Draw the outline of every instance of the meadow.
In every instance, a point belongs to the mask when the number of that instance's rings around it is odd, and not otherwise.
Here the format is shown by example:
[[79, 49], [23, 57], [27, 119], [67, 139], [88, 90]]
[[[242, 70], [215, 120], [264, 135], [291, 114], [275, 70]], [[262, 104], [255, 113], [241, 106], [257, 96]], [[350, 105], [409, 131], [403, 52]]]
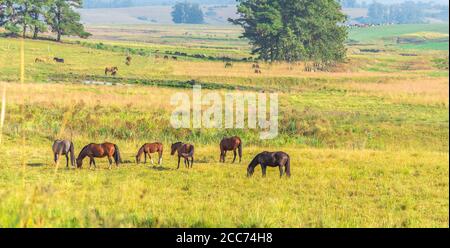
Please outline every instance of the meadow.
[[[25, 82], [20, 84], [20, 39], [0, 37], [0, 83], [6, 90], [6, 115], [0, 150], [0, 227], [449, 227], [449, 221], [449, 117], [448, 51], [432, 47], [401, 47], [409, 44], [395, 44], [385, 37], [420, 35], [425, 41], [445, 43], [445, 28], [438, 25], [417, 25], [410, 27], [387, 26], [375, 37], [370, 29], [350, 30], [347, 61], [327, 72], [304, 72], [305, 64], [261, 63], [262, 74], [254, 74], [251, 62], [237, 61], [251, 56], [246, 43], [238, 39], [238, 29], [226, 27], [203, 26], [195, 31], [193, 26], [120, 26], [105, 27], [120, 32], [103, 33], [104, 27], [94, 26], [89, 30], [95, 34], [89, 41], [70, 39], [61, 44], [43, 40], [25, 40]], [[276, 139], [260, 141], [258, 129], [173, 129], [168, 121], [173, 108], [169, 103], [170, 96], [178, 92], [192, 93], [192, 83], [201, 84], [205, 92], [278, 92], [280, 101], [279, 134]], [[76, 153], [87, 143], [108, 141], [118, 143], [125, 163], [121, 167], [107, 170], [107, 159], [97, 159], [98, 169], [65, 169], [65, 160], [56, 165], [52, 162], [51, 143], [56, 138], [68, 138], [74, 141]], [[292, 177], [280, 179], [277, 169], [268, 169], [268, 178], [262, 178], [259, 167], [252, 179], [246, 178], [246, 167], [254, 155], [264, 150], [283, 150], [291, 155]], [[241, 164], [231, 164], [230, 154], [225, 164], [220, 164], [218, 143], [223, 136], [239, 135], [244, 142], [244, 158]], [[163, 166], [135, 164], [134, 157], [141, 144], [160, 140], [165, 146]], [[176, 157], [170, 157], [169, 144], [179, 140], [196, 144], [196, 159], [193, 169], [176, 169]], [[236, 59], [232, 68], [226, 68], [221, 60], [181, 56], [175, 61], [154, 58], [167, 52], [200, 53], [213, 57], [228, 56]], [[164, 33], [145, 40], [145, 32], [136, 39], [132, 38], [137, 29]], [[120, 66], [117, 77], [104, 76], [104, 66]], [[65, 58], [66, 64], [58, 64], [51, 61], [54, 56]], [[131, 53], [133, 58], [131, 66], [124, 65], [125, 56]], [[47, 63], [35, 63], [35, 58], [45, 58]], [[163, 36], [177, 37], [165, 42]], [[192, 38], [181, 42], [186, 35]]]

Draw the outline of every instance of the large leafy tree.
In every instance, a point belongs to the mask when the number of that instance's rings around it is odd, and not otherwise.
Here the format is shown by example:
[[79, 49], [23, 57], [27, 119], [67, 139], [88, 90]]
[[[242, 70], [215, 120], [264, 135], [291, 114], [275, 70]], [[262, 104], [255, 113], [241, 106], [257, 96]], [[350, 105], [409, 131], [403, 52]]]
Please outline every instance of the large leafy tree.
[[187, 2], [178, 2], [180, 3], [176, 3], [173, 7], [173, 11], [171, 13], [173, 22], [178, 23], [199, 24], [204, 23], [204, 15], [199, 5]]
[[0, 27], [3, 27], [11, 33], [13, 34], [17, 34], [20, 32], [19, 21], [19, 7], [16, 3], [16, 0], [0, 0]]
[[57, 35], [56, 40], [60, 41], [62, 35], [74, 35], [82, 37], [88, 37], [90, 34], [85, 31], [83, 26], [80, 22], [80, 15], [73, 9], [82, 7], [82, 0], [51, 0], [48, 11], [46, 14], [46, 19], [48, 24], [52, 30]]
[[341, 11], [341, 7], [339, 2], [335, 0], [238, 0], [238, 8], [239, 18], [228, 20], [234, 24], [242, 26], [244, 30], [243, 37], [248, 39], [253, 47], [252, 53], [259, 55], [261, 59], [269, 61], [310, 61], [319, 62], [325, 64], [341, 60], [345, 57], [346, 50], [344, 44], [347, 37], [347, 31], [344, 25], [340, 25], [345, 22], [346, 17]]

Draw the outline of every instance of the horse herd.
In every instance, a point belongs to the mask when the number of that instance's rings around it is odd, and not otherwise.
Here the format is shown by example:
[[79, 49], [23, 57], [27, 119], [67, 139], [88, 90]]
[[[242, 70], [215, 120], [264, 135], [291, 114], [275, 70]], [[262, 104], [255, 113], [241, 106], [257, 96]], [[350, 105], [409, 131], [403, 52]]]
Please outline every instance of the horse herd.
[[[89, 159], [89, 169], [93, 166], [96, 168], [96, 164], [94, 158], [102, 158], [107, 157], [109, 162], [109, 169], [112, 169], [113, 161], [117, 167], [123, 162], [120, 154], [119, 147], [115, 144], [107, 142], [100, 144], [91, 143], [82, 148], [77, 158], [75, 160], [75, 150], [73, 142], [68, 140], [55, 140], [52, 147], [55, 163], [57, 163], [63, 154], [66, 158], [66, 167], [69, 167], [69, 160], [72, 167], [76, 166], [77, 168], [81, 169], [83, 165], [83, 161], [87, 156]], [[281, 178], [285, 173], [287, 177], [290, 177], [290, 158], [288, 154], [284, 152], [269, 152], [265, 151], [256, 155], [247, 168], [247, 176], [252, 176], [256, 166], [261, 165], [263, 178], [266, 174], [266, 167], [279, 167]], [[194, 161], [194, 145], [188, 143], [176, 142], [171, 145], [171, 156], [177, 154], [178, 158], [178, 163], [177, 170], [180, 166], [181, 158], [184, 158], [184, 164], [186, 168], [192, 168]], [[238, 136], [223, 138], [220, 143], [220, 162], [225, 163], [225, 159], [227, 151], [233, 151], [234, 157], [232, 163], [235, 162], [237, 155], [239, 155], [239, 162], [241, 162], [242, 156], [242, 141]], [[141, 146], [135, 157], [136, 165], [141, 162], [142, 155], [144, 155], [144, 163], [147, 163], [147, 156], [152, 164], [154, 164], [151, 154], [158, 153], [158, 164], [162, 166], [163, 153], [164, 145], [158, 141], [154, 143], [147, 143]]]

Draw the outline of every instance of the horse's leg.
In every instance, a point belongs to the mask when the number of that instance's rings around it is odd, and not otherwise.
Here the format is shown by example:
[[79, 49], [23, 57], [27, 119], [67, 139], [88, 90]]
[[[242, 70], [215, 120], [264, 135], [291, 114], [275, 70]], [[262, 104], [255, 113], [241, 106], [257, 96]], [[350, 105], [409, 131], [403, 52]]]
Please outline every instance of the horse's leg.
[[54, 153], [54, 159], [55, 165], [57, 163], [58, 159], [58, 153]]
[[154, 162], [151, 156], [150, 151], [148, 154], [152, 165], [154, 165]]
[[191, 160], [191, 168], [192, 168], [194, 160], [194, 157], [192, 155]]
[[233, 150], [234, 156], [232, 164], [233, 163], [234, 163], [236, 159], [237, 154], [236, 150]]
[[158, 164], [161, 165], [162, 163], [162, 152], [159, 152], [159, 157]]
[[185, 168], [188, 167], [187, 162], [186, 163], [187, 159], [185, 158], [184, 157], [184, 162]]
[[67, 152], [65, 156], [66, 158], [66, 168], [68, 168], [69, 164], [69, 158]]
[[262, 165], [261, 163], [262, 171], [262, 176], [265, 177], [266, 177], [266, 167], [267, 169], [266, 165]]
[[280, 179], [283, 175], [283, 166], [281, 165], [279, 165], [280, 177]]
[[224, 155], [223, 149], [221, 149], [219, 162], [222, 162], [223, 160], [223, 153]]
[[178, 156], [178, 165], [177, 169], [179, 169], [180, 165], [180, 156]]
[[144, 164], [146, 164], [147, 158], [147, 154], [148, 153], [144, 152]]
[[109, 165], [109, 169], [112, 169], [112, 159], [109, 155], [108, 157]]

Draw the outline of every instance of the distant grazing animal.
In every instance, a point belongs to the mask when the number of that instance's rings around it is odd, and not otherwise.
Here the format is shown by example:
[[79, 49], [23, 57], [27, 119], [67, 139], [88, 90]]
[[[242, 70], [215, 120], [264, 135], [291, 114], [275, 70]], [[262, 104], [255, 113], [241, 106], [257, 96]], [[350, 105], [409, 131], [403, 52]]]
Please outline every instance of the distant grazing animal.
[[256, 63], [252, 65], [252, 68], [255, 69], [260, 69], [260, 68], [259, 64], [256, 64]]
[[194, 146], [190, 144], [185, 144], [181, 142], [177, 142], [177, 143], [172, 144], [171, 149], [171, 155], [174, 155], [176, 151], [178, 155], [178, 165], [177, 169], [179, 169], [181, 156], [182, 157], [184, 158], [184, 161], [185, 167], [189, 168], [189, 158], [191, 158], [190, 164], [190, 168], [192, 168], [194, 160]]
[[177, 57], [176, 56], [172, 56], [173, 61], [174, 60], [177, 60]]
[[61, 63], [65, 63], [64, 59], [63, 58], [59, 58], [55, 57], [52, 59], [56, 62]]
[[169, 58], [169, 56], [165, 55], [164, 58], [166, 60], [170, 59]]
[[247, 176], [250, 177], [253, 175], [255, 167], [259, 164], [261, 165], [262, 169], [262, 174], [264, 178], [266, 175], [266, 170], [267, 166], [274, 167], [279, 167], [280, 175], [281, 178], [283, 175], [283, 167], [284, 167], [287, 177], [291, 177], [290, 170], [290, 159], [289, 155], [283, 152], [269, 152], [265, 151], [257, 155], [250, 163], [247, 169]]
[[233, 66], [233, 64], [229, 62], [228, 61], [225, 65], [225, 68], [232, 68]]
[[163, 148], [163, 144], [158, 142], [154, 143], [147, 143], [142, 146], [139, 150], [136, 156], [136, 163], [139, 164], [142, 155], [144, 152], [144, 163], [148, 162], [147, 161], [147, 155], [148, 155], [150, 159], [152, 164], [154, 164], [153, 160], [151, 156], [151, 153], [155, 153], [158, 152], [159, 157], [158, 164], [161, 165], [162, 163]]
[[35, 63], [41, 62], [42, 63], [46, 62], [46, 59], [40, 58], [35, 58]]
[[105, 70], [105, 75], [108, 75], [108, 71], [109, 73], [110, 71], [111, 75], [115, 76], [118, 71], [118, 67], [106, 67]]
[[79, 154], [77, 160], [76, 158], [77, 167], [80, 168], [82, 167], [82, 162], [85, 157], [89, 157], [90, 161], [90, 168], [93, 164], [96, 169], [96, 166], [94, 158], [99, 158], [108, 157], [109, 163], [109, 169], [113, 168], [112, 167], [112, 158], [114, 158], [115, 163], [118, 168], [122, 162], [118, 146], [114, 144], [106, 142], [102, 144], [96, 144], [92, 143], [87, 145], [83, 148]]
[[66, 159], [66, 167], [69, 167], [69, 156], [70, 154], [70, 158], [71, 166], [74, 167], [75, 166], [74, 161], [75, 163], [74, 155], [75, 157], [74, 150], [74, 146], [72, 142], [68, 140], [57, 140], [53, 143], [52, 147], [54, 158], [55, 163], [58, 163], [59, 158], [61, 155], [65, 155]]
[[225, 162], [226, 152], [229, 151], [233, 151], [234, 154], [233, 163], [235, 162], [237, 153], [236, 150], [238, 150], [239, 156], [239, 162], [241, 162], [242, 154], [242, 142], [240, 138], [236, 136], [228, 138], [223, 138], [220, 143], [220, 162]]
[[155, 55], [155, 59], [159, 59], [161, 57], [159, 55]]
[[254, 73], [255, 72], [257, 74], [261, 74], [262, 73], [260, 69], [255, 69]]
[[125, 64], [129, 66], [131, 63], [132, 57], [131, 56], [127, 56], [126, 59], [126, 60]]

